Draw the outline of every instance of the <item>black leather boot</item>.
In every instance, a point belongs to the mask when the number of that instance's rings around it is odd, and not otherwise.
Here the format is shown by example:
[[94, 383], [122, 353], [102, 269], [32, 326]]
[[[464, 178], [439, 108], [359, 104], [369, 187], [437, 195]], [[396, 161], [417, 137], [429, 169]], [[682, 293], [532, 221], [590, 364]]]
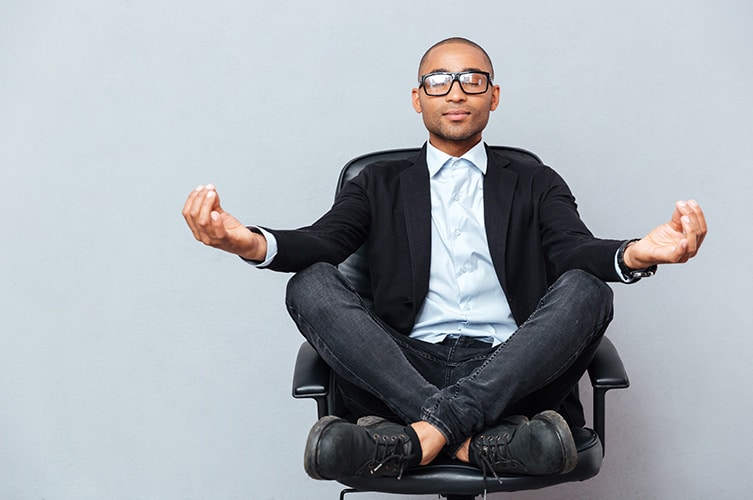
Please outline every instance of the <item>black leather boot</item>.
[[573, 470], [577, 463], [577, 450], [569, 426], [559, 414], [553, 411], [545, 411], [528, 420], [524, 417], [512, 417], [472, 438], [470, 445], [470, 461], [485, 472], [491, 472], [496, 476], [500, 474], [514, 474], [543, 475], [567, 473]]
[[328, 480], [361, 475], [390, 476], [399, 478], [405, 469], [420, 462], [420, 450], [415, 450], [405, 426], [374, 417], [368, 417], [359, 421], [359, 425], [353, 424], [337, 417], [328, 416], [322, 418], [314, 425], [309, 434], [304, 454], [304, 468], [311, 478]]

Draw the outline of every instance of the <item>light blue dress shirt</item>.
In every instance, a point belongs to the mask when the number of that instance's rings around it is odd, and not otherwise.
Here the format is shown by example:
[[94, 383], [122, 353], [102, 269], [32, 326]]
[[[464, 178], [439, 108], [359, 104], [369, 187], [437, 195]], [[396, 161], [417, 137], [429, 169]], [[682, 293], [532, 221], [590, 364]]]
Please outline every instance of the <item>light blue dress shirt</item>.
[[432, 238], [429, 290], [410, 337], [429, 342], [440, 342], [450, 335], [471, 336], [497, 345], [506, 340], [517, 328], [491, 259], [484, 223], [483, 183], [487, 165], [485, 145], [481, 142], [460, 158], [454, 158], [428, 144], [427, 161], [430, 177]]

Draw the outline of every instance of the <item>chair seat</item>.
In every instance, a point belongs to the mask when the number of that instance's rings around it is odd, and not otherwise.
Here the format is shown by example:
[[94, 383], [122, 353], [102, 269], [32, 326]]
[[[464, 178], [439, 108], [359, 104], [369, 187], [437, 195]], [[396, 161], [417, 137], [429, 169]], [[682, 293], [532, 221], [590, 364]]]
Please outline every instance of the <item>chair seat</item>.
[[596, 475], [600, 469], [603, 457], [601, 443], [596, 432], [588, 428], [574, 428], [572, 430], [578, 453], [578, 464], [574, 470], [567, 474], [544, 476], [504, 475], [498, 480], [492, 474], [484, 478], [480, 469], [456, 460], [439, 458], [431, 464], [407, 470], [400, 479], [395, 478], [362, 476], [340, 479], [339, 482], [357, 490], [421, 495], [426, 494], [478, 495], [485, 491], [490, 492], [516, 491], [542, 488], [565, 482], [586, 480]]

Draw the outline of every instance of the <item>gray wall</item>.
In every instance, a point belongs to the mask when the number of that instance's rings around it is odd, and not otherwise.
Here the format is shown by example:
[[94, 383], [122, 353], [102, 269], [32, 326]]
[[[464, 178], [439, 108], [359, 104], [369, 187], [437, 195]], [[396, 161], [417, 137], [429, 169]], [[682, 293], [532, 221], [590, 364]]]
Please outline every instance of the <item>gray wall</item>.
[[663, 267], [657, 277], [630, 287], [616, 285], [617, 313], [610, 334], [624, 357], [634, 385], [609, 397], [609, 449], [601, 475], [587, 483], [564, 486], [520, 498], [742, 498], [753, 489], [751, 434], [751, 295], [745, 282], [753, 273], [749, 221], [753, 119], [753, 7], [749, 1], [485, 1], [473, 9], [455, 1], [408, 4], [402, 0], [373, 2], [121, 1], [78, 0], [24, 2], [0, 2], [0, 211], [2, 222], [0, 306], [0, 499], [236, 499], [335, 498], [337, 484], [308, 480], [302, 468], [302, 446], [314, 416], [314, 403], [293, 401], [289, 396], [292, 361], [300, 338], [282, 307], [286, 276], [254, 270], [232, 256], [196, 244], [179, 214], [185, 197], [199, 183], [216, 182], [225, 206], [245, 222], [281, 227], [304, 225], [328, 207], [338, 169], [348, 159], [365, 151], [421, 145], [426, 135], [408, 100], [419, 56], [431, 43], [452, 34], [470, 37], [486, 47], [495, 61], [503, 99], [485, 135], [487, 142], [522, 146], [536, 151], [568, 180], [593, 231], [605, 237], [640, 236], [670, 215], [675, 199], [698, 197], [712, 227], [701, 257], [684, 267]]

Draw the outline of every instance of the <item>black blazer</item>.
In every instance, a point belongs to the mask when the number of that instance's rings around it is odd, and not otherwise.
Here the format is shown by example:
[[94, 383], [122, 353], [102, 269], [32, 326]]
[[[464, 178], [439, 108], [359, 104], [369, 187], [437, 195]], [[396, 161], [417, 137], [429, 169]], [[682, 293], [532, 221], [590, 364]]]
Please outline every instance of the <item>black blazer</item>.
[[[343, 187], [331, 209], [311, 226], [293, 230], [269, 230], [278, 241], [278, 253], [269, 266], [272, 270], [297, 272], [320, 260], [337, 265], [366, 242], [375, 313], [394, 329], [406, 335], [410, 333], [428, 290], [431, 246], [431, 208], [429, 179], [425, 147], [411, 160], [382, 162], [369, 165], [355, 178]], [[550, 168], [537, 163], [509, 159], [487, 148], [488, 166], [484, 181], [485, 226], [492, 260], [515, 320], [520, 325], [530, 316], [550, 285], [564, 272], [571, 269], [582, 269], [606, 281], [619, 281], [614, 264], [615, 254], [622, 241], [595, 238], [580, 219], [574, 198], [562, 178]]]

